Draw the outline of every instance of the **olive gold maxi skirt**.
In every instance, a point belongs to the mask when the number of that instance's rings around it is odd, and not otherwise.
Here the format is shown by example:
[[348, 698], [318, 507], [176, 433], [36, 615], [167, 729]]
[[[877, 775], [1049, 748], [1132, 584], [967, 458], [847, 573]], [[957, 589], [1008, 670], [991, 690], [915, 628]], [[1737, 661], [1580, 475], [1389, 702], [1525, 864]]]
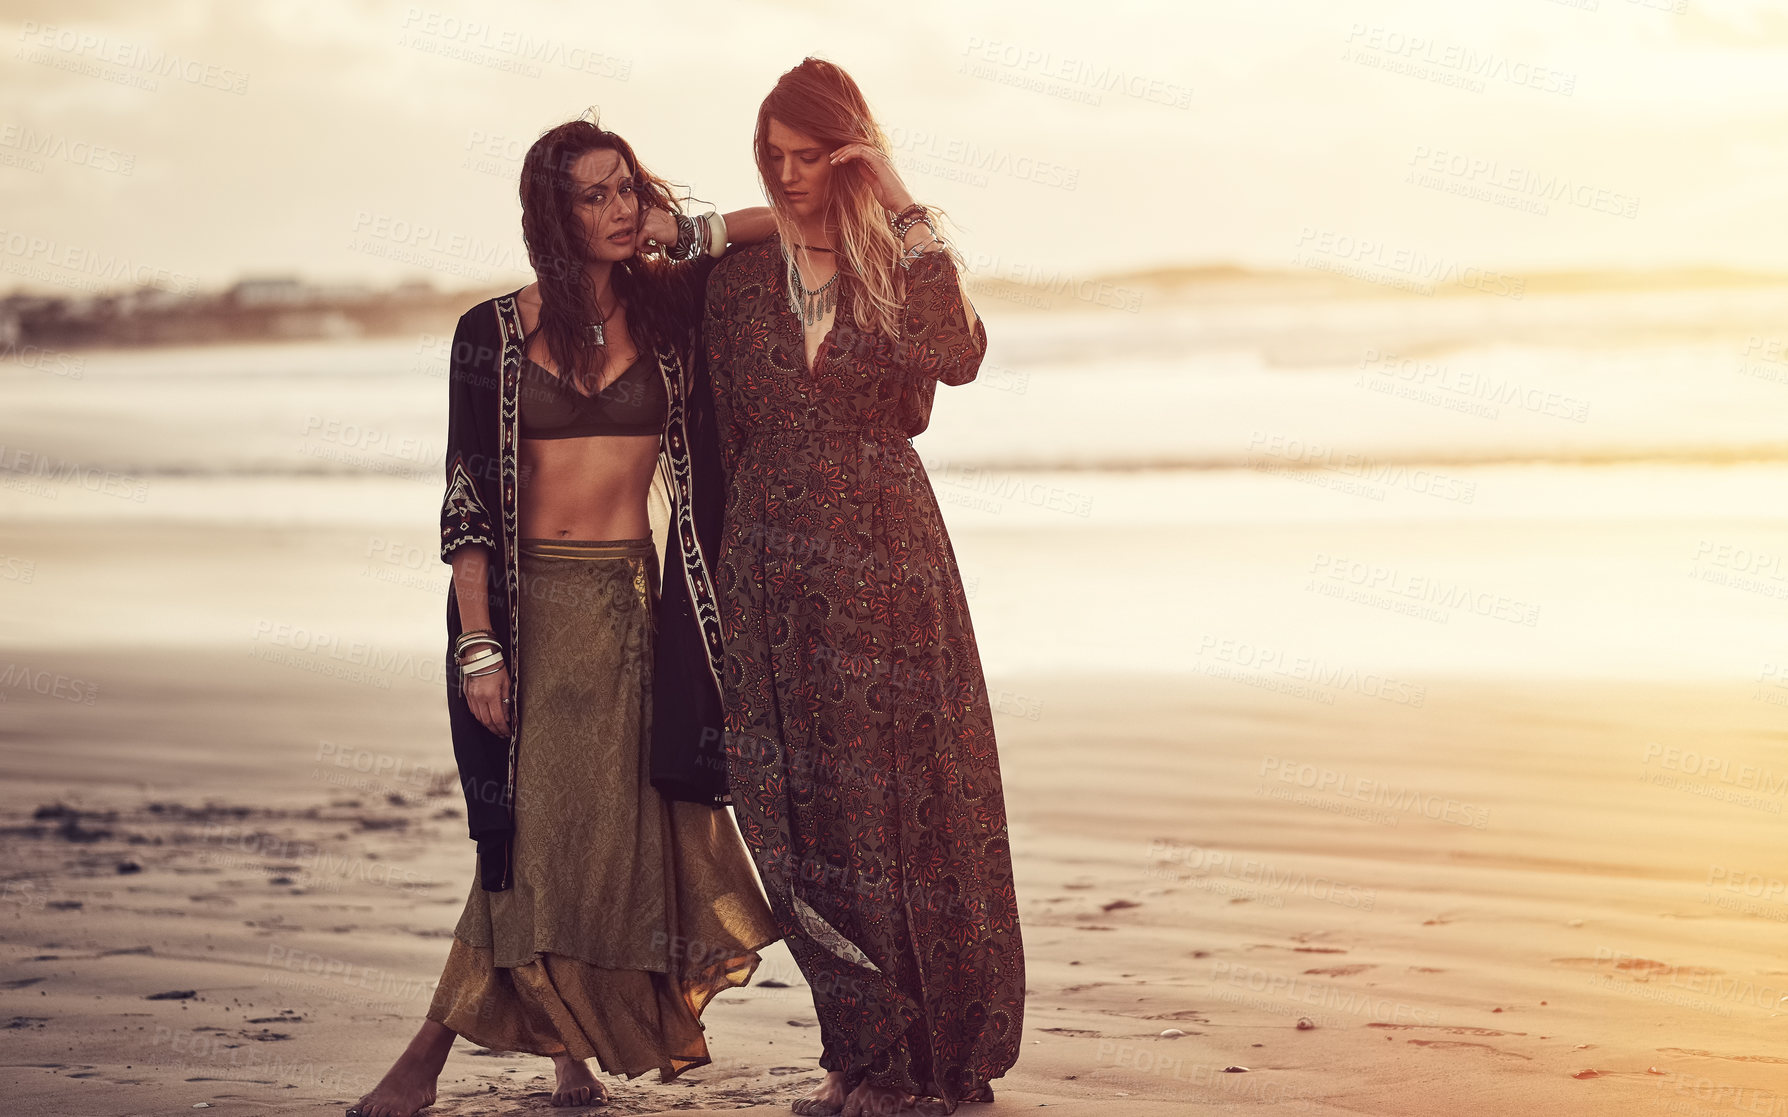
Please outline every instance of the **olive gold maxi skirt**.
[[662, 799], [648, 780], [656, 565], [652, 540], [576, 541], [523, 539], [520, 546], [519, 707], [513, 886], [499, 893], [482, 890], [476, 873], [427, 1017], [490, 1049], [597, 1059], [605, 1072], [633, 1077], [656, 1067], [663, 1081], [710, 1061], [699, 1015], [716, 992], [746, 983], [759, 962], [757, 951], [779, 938], [740, 836], [724, 809]]

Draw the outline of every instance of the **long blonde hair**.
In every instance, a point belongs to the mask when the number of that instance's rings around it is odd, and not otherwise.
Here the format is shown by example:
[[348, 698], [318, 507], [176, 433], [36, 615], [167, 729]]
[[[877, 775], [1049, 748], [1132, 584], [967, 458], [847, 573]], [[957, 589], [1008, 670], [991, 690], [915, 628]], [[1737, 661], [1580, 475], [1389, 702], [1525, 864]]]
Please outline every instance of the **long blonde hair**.
[[[830, 150], [853, 143], [871, 146], [892, 162], [892, 149], [854, 80], [837, 64], [810, 56], [782, 75], [760, 106], [755, 128], [754, 152], [765, 195], [769, 199], [780, 241], [791, 257], [802, 238], [769, 156], [768, 127], [772, 117], [791, 129], [812, 136]], [[852, 284], [854, 326], [861, 331], [899, 338], [899, 311], [904, 301], [904, 270], [898, 266], [904, 245], [896, 238], [861, 163], [848, 163], [832, 167], [825, 223], [837, 231], [840, 283]], [[945, 248], [960, 267], [962, 259], [948, 243]], [[929, 207], [935, 225], [942, 211]]]

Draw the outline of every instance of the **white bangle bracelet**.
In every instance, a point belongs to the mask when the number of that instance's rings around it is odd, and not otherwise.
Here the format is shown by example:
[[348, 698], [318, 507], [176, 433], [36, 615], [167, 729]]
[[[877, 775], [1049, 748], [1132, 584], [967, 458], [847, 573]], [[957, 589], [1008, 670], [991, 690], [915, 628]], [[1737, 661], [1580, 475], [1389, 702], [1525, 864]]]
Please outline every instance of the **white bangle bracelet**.
[[718, 258], [724, 254], [727, 244], [726, 228], [723, 216], [717, 212], [711, 212], [707, 215], [709, 230], [709, 240], [708, 249], [711, 256]]
[[461, 662], [459, 665], [462, 676], [485, 667], [504, 662], [501, 651], [490, 650], [479, 654], [468, 660]]

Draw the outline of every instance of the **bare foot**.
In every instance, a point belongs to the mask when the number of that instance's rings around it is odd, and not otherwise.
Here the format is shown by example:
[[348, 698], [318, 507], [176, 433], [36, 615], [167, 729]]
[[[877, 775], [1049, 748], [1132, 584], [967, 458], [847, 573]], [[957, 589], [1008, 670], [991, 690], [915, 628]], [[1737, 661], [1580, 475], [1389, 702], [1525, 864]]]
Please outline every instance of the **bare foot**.
[[425, 1020], [419, 1031], [374, 1089], [362, 1097], [347, 1112], [347, 1117], [411, 1117], [434, 1103], [436, 1096], [435, 1084], [457, 1034], [435, 1020]]
[[[917, 1117], [944, 1117], [952, 1111], [941, 1098], [927, 1096], [913, 1099], [911, 1112]], [[991, 1103], [995, 1098], [990, 1084], [985, 1084], [959, 1098], [960, 1103]]]
[[830, 1071], [822, 1082], [805, 1098], [797, 1100], [791, 1104], [792, 1112], [801, 1117], [831, 1117], [841, 1112], [846, 1101], [845, 1078], [844, 1072]]
[[583, 1060], [572, 1058], [567, 1053], [553, 1056], [557, 1079], [557, 1087], [551, 1098], [551, 1105], [556, 1107], [575, 1106], [592, 1106], [606, 1104], [610, 1097], [604, 1085], [596, 1079]]
[[915, 1100], [912, 1096], [902, 1092], [864, 1082], [851, 1092], [845, 1100], [841, 1117], [892, 1117], [903, 1112], [910, 1112]]

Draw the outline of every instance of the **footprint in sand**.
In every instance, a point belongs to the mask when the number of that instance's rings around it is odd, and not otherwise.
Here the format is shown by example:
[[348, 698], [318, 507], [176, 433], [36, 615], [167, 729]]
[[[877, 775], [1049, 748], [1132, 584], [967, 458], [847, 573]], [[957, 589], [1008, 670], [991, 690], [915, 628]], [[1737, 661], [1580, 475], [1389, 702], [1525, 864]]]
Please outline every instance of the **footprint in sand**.
[[1530, 1056], [1503, 1050], [1490, 1045], [1465, 1041], [1452, 1041], [1411, 1038], [1407, 1042], [1414, 1045], [1427, 1046], [1437, 1048], [1469, 1048], [1480, 1049], [1498, 1056], [1516, 1058], [1525, 1061], [1532, 1061]]
[[1788, 1058], [1764, 1055], [1729, 1055], [1703, 1050], [1671, 1047], [1657, 1049], [1660, 1053], [1745, 1062], [1752, 1062], [1770, 1064], [1788, 1064]]
[[1580, 957], [1550, 959], [1552, 963], [1578, 969], [1608, 969], [1627, 974], [1639, 981], [1648, 981], [1655, 977], [1664, 978], [1679, 976], [1708, 976], [1722, 974], [1722, 970], [1696, 966], [1675, 966], [1656, 960], [1641, 958], [1623, 958], [1612, 960], [1605, 958]]
[[1203, 1010], [1186, 1009], [1163, 1013], [1153, 1014], [1142, 1018], [1152, 1020], [1175, 1021], [1192, 1021], [1200, 1023], [1209, 1023], [1208, 1018]]
[[1517, 1036], [1526, 1036], [1526, 1032], [1515, 1032], [1468, 1026], [1405, 1024], [1382, 1022], [1368, 1022], [1366, 1026], [1370, 1028], [1407, 1030], [1416, 1029], [1432, 1029], [1455, 1035], [1470, 1035], [1490, 1037]]

